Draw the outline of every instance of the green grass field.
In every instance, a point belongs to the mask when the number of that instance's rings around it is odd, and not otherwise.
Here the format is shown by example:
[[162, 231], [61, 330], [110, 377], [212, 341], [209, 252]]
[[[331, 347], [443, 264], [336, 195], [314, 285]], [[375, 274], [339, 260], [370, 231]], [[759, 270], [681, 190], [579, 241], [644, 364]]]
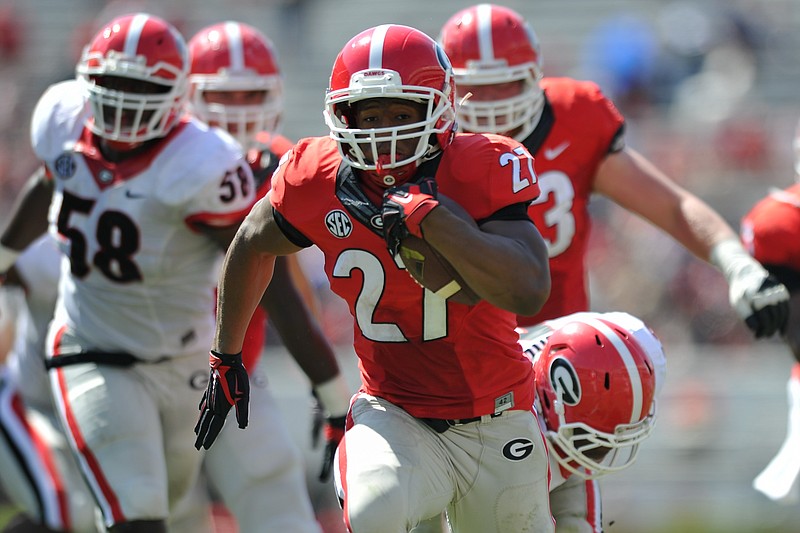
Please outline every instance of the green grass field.
[[6, 503], [0, 503], [0, 530], [5, 527], [10, 518], [16, 514], [17, 510], [15, 507], [10, 505]]

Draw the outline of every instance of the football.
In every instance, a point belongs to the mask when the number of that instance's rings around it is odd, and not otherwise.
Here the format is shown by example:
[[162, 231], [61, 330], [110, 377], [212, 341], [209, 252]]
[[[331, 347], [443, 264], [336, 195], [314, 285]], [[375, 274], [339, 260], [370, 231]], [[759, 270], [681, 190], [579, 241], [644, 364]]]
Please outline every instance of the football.
[[[401, 241], [399, 255], [407, 271], [417, 283], [445, 299], [462, 304], [473, 305], [479, 302], [480, 298], [472, 291], [448, 261], [437, 252], [423, 239], [410, 235]], [[474, 223], [470, 215], [456, 202], [440, 194], [438, 198], [439, 202], [459, 217]]]

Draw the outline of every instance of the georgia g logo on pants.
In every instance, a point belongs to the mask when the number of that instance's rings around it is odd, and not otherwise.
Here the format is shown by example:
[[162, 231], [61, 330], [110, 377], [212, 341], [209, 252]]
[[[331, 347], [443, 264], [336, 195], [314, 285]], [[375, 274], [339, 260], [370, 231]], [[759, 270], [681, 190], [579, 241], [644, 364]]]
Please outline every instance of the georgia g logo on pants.
[[530, 439], [522, 438], [518, 438], [513, 440], [512, 440], [505, 444], [502, 451], [504, 457], [512, 461], [519, 461], [528, 457], [533, 451], [535, 447], [534, 443]]

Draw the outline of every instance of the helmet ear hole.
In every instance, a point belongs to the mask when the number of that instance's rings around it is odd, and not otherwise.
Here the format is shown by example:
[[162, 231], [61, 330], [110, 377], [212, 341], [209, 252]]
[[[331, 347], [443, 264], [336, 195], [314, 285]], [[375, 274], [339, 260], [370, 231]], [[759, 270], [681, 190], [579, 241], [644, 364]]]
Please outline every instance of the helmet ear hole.
[[353, 127], [355, 123], [354, 118], [354, 106], [347, 102], [339, 104], [335, 105], [335, 114], [345, 125], [349, 127]]
[[607, 390], [611, 389], [610, 388], [610, 374], [606, 372], [604, 376], [604, 388]]

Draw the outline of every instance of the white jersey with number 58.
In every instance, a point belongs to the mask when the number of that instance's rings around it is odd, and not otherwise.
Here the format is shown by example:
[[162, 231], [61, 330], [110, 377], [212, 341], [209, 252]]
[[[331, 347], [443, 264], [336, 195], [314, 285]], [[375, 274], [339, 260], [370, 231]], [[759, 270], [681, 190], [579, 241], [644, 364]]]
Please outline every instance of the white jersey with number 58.
[[185, 117], [165, 138], [153, 142], [136, 155], [120, 162], [106, 161], [90, 131], [84, 127], [88, 109], [75, 81], [67, 81], [51, 87], [39, 100], [32, 119], [32, 146], [54, 181], [55, 191], [49, 214], [50, 232], [55, 235], [64, 253], [59, 301], [51, 335], [64, 326], [79, 334], [80, 346], [101, 350], [129, 353], [145, 360], [203, 351], [210, 345], [213, 328], [213, 298], [221, 249], [198, 229], [202, 226], [223, 227], [238, 223], [254, 204], [256, 192], [251, 172], [234, 140], [226, 133]]

